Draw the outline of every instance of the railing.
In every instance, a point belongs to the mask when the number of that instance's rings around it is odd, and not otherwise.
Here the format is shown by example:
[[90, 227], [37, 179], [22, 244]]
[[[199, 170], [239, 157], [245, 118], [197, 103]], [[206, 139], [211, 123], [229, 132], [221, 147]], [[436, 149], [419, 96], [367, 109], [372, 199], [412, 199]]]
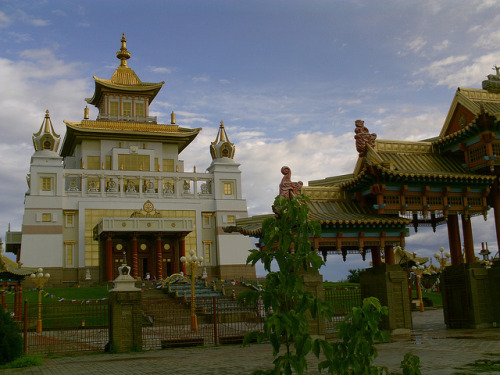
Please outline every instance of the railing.
[[345, 316], [351, 312], [354, 307], [360, 307], [362, 304], [361, 289], [358, 287], [336, 287], [331, 288], [324, 289], [324, 299], [332, 304], [334, 315], [331, 321], [327, 320], [326, 325], [327, 330], [333, 330], [336, 323], [344, 320]]
[[133, 122], [143, 122], [156, 124], [157, 122], [157, 116], [134, 116], [118, 115], [100, 114], [97, 116], [97, 120], [112, 121]]
[[208, 298], [196, 298], [197, 307], [196, 311], [198, 322], [198, 331], [191, 330], [191, 313], [189, 305], [172, 302], [172, 299], [161, 299], [143, 300], [143, 349], [159, 349], [159, 348], [196, 345], [241, 343], [245, 334], [249, 332], [262, 330], [263, 324], [263, 318], [256, 308], [244, 306], [229, 297], [212, 297]]
[[104, 196], [170, 198], [213, 198], [213, 175], [204, 173], [184, 173], [110, 170], [64, 169], [63, 178], [64, 196]]

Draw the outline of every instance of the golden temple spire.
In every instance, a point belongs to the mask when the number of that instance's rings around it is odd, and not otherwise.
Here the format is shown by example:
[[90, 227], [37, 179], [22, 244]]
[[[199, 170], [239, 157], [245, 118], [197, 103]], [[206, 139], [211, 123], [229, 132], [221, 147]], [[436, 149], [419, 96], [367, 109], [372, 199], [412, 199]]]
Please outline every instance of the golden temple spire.
[[120, 50], [116, 54], [117, 58], [121, 60], [120, 65], [121, 66], [127, 66], [127, 61], [131, 56], [130, 52], [127, 50], [125, 34], [123, 32], [121, 40], [121, 46]]
[[234, 156], [235, 150], [235, 146], [230, 142], [224, 127], [223, 121], [221, 121], [218, 133], [215, 141], [211, 143], [210, 150], [213, 159], [218, 159], [222, 157], [226, 157], [232, 159]]
[[54, 131], [50, 117], [49, 110], [46, 110], [45, 117], [39, 130], [36, 134], [35, 132], [32, 137], [35, 151], [40, 151], [44, 150], [57, 151], [58, 146], [60, 141], [60, 136]]

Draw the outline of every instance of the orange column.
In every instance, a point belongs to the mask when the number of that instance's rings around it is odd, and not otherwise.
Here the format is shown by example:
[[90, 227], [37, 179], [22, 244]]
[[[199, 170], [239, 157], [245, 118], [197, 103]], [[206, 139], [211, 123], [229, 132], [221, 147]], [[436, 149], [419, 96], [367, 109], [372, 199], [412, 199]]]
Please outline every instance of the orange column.
[[18, 320], [18, 306], [20, 302], [19, 300], [18, 291], [18, 285], [15, 285], [14, 288], [14, 320]]
[[[180, 257], [185, 256], [185, 238], [186, 237], [182, 236], [179, 242], [180, 248], [180, 253], [179, 258], [176, 262], [180, 262]], [[185, 263], [181, 263], [181, 269], [184, 275], [186, 275], [186, 265]]]
[[385, 245], [384, 249], [385, 257], [385, 263], [388, 265], [394, 265], [394, 250], [392, 245]]
[[106, 280], [108, 281], [112, 281], [113, 277], [113, 273], [112, 250], [112, 236], [108, 235], [106, 239]]
[[452, 214], [448, 216], [447, 224], [449, 241], [451, 260], [451, 264], [454, 265], [463, 264], [463, 259], [461, 251], [461, 245], [459, 229], [458, 218], [458, 214]]
[[137, 235], [135, 232], [132, 236], [132, 275], [136, 280], [138, 277], [138, 257], [137, 250], [138, 250], [137, 243]]
[[162, 244], [161, 235], [157, 235], [157, 247], [156, 251], [157, 261], [156, 271], [157, 269], [156, 276], [157, 280], [162, 280], [163, 278], [162, 265]]
[[379, 246], [376, 246], [371, 248], [372, 263], [373, 267], [378, 267], [382, 265], [381, 259], [380, 248]]
[[475, 262], [474, 246], [472, 229], [470, 217], [468, 218], [462, 214], [462, 228], [464, 244], [465, 254], [466, 263], [471, 263]]

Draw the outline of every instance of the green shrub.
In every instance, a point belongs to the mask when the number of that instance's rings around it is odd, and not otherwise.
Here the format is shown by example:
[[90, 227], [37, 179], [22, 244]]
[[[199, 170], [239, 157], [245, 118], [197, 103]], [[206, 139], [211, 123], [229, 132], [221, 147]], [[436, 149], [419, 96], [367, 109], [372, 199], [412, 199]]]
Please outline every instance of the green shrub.
[[10, 362], [19, 357], [23, 354], [23, 341], [22, 337], [19, 332], [18, 326], [16, 324], [10, 316], [8, 312], [5, 312], [2, 306], [0, 306], [0, 365]]

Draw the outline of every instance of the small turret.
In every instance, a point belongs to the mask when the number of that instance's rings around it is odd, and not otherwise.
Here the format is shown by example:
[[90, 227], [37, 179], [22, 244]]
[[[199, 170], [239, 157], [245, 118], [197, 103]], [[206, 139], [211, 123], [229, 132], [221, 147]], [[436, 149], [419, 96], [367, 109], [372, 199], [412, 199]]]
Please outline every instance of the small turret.
[[49, 113], [49, 110], [46, 110], [46, 114], [39, 131], [33, 134], [33, 144], [36, 152], [46, 150], [54, 152], [57, 152], [60, 141], [60, 135], [56, 134], [53, 128]]
[[215, 141], [211, 143], [210, 150], [211, 155], [213, 159], [228, 158], [233, 159], [235, 152], [235, 148], [234, 144], [230, 142], [223, 124], [223, 121], [221, 121], [218, 133]]

